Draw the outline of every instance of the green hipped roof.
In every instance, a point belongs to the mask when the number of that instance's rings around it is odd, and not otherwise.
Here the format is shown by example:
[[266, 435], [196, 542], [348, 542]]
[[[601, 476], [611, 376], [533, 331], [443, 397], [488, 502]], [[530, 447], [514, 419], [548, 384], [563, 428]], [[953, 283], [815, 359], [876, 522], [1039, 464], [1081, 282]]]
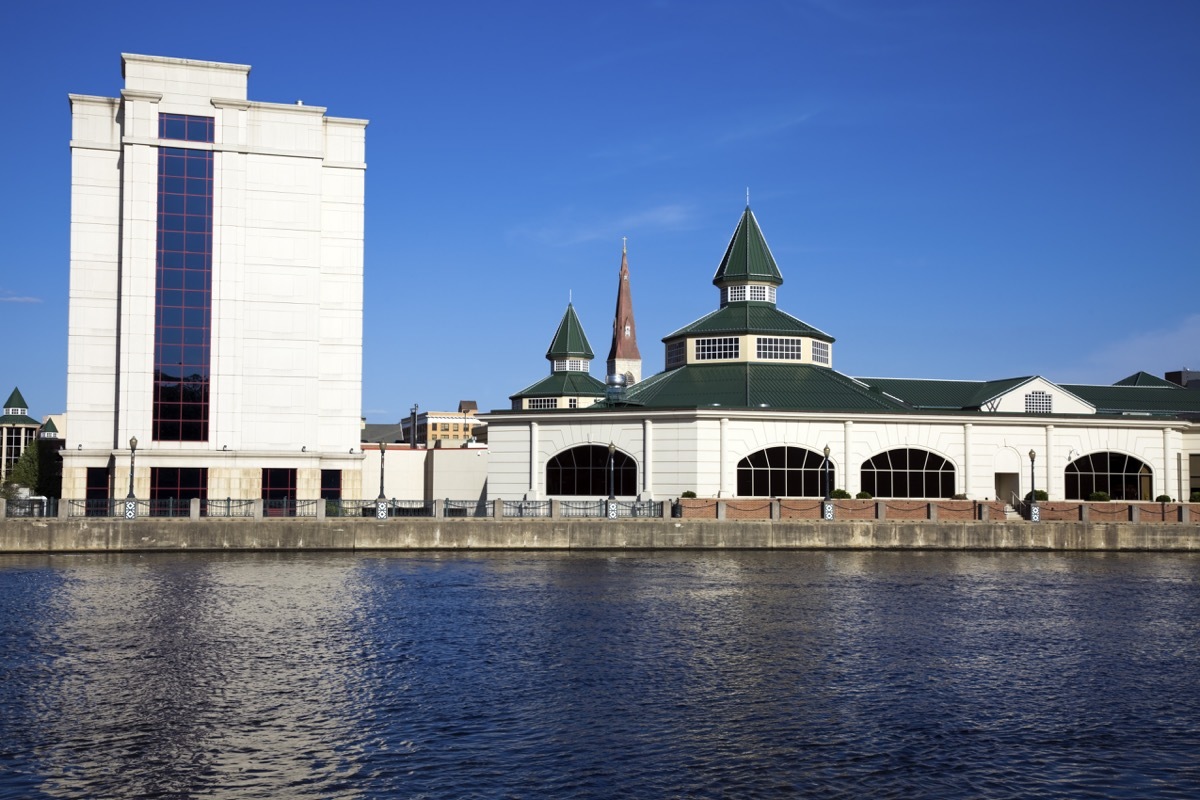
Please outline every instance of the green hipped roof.
[[1116, 386], [1131, 386], [1154, 387], [1174, 389], [1181, 388], [1176, 384], [1143, 371], [1139, 371], [1115, 383]]
[[[976, 410], [992, 399], [1034, 379], [1033, 375], [988, 381], [967, 381], [873, 378], [866, 377], [857, 379], [919, 410]], [[1187, 390], [1170, 383], [1135, 385], [1123, 381], [1117, 385], [1107, 386], [1059, 384], [1059, 388], [1094, 406], [1099, 414], [1149, 414], [1171, 416], [1200, 414], [1200, 392]]]
[[1081, 385], [1062, 385], [1061, 387], [1091, 404], [1101, 413], [1122, 413], [1168, 415], [1200, 415], [1200, 391], [1186, 389], [1173, 384], [1168, 386], [1137, 386], [1123, 385], [1103, 386]]
[[713, 279], [713, 283], [718, 286], [751, 281], [782, 285], [783, 279], [754, 215], [748, 205], [741, 218]]
[[563, 371], [555, 373], [510, 396], [510, 400], [528, 397], [594, 396], [602, 398], [605, 394], [605, 384], [587, 373]]
[[573, 309], [573, 305], [569, 303], [547, 352], [545, 357], [550, 360], [572, 358], [593, 359], [594, 355], [577, 315]]
[[663, 342], [685, 335], [709, 335], [726, 334], [733, 335], [750, 333], [789, 336], [805, 336], [831, 343], [835, 341], [833, 337], [780, 310], [772, 304], [763, 302], [740, 302], [727, 305], [664, 337]]
[[979, 408], [988, 401], [1032, 379], [1032, 375], [987, 381], [938, 380], [918, 379], [862, 378], [858, 380], [918, 408], [967, 410]]
[[19, 408], [28, 409], [28, 405], [27, 403], [19, 391], [19, 388], [14, 388], [8, 399], [4, 404], [4, 408]]
[[46, 433], [57, 433], [58, 430], [52, 419], [47, 419], [45, 423], [42, 426], [42, 431]]
[[652, 408], [690, 408], [717, 407], [835, 412], [899, 412], [908, 410], [901, 404], [830, 368], [798, 364], [726, 363], [722, 364], [693, 364], [657, 374], [636, 384], [628, 390], [624, 402], [613, 405], [634, 405]]

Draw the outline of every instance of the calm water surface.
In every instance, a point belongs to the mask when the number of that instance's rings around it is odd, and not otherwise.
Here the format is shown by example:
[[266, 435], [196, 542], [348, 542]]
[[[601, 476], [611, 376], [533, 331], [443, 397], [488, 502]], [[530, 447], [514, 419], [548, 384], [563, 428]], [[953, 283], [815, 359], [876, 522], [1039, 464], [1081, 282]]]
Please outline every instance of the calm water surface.
[[1188, 797], [1200, 796], [1200, 558], [1190, 555], [1131, 554], [775, 552], [702, 554], [257, 554], [0, 557], [0, 798], [159, 798]]

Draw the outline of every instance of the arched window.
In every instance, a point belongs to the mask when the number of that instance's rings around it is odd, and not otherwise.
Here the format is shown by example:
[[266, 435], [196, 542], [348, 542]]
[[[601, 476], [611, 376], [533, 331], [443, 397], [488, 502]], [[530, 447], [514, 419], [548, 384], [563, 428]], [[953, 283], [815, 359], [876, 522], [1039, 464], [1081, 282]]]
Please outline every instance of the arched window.
[[[609, 496], [609, 450], [607, 445], [581, 445], [562, 452], [550, 459], [546, 468], [546, 491], [548, 495], [569, 496], [605, 497]], [[613, 493], [619, 496], [637, 495], [637, 465], [635, 460], [617, 449], [613, 455], [612, 471]]]
[[[740, 461], [737, 468], [737, 495], [747, 497], [823, 497], [825, 492], [824, 455], [799, 447], [777, 446], [756, 451]], [[832, 463], [829, 468], [829, 490], [837, 488]]]
[[1149, 500], [1152, 496], [1152, 471], [1148, 465], [1133, 456], [1112, 452], [1098, 452], [1085, 455], [1068, 464], [1065, 470], [1065, 497], [1070, 500], [1085, 500], [1094, 492], [1105, 492], [1114, 500]]
[[863, 463], [861, 476], [862, 488], [876, 497], [895, 498], [951, 498], [955, 492], [955, 472], [952, 464], [940, 456], [921, 449], [906, 448], [892, 450], [880, 453]]

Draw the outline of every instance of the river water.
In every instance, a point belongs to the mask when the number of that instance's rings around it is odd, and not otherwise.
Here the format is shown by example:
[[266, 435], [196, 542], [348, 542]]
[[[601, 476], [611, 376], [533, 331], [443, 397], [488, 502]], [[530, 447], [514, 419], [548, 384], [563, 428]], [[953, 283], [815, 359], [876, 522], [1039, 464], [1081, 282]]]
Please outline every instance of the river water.
[[1200, 797], [1200, 557], [1192, 555], [905, 552], [832, 552], [387, 554], [247, 554], [0, 556], [0, 798], [361, 798]]

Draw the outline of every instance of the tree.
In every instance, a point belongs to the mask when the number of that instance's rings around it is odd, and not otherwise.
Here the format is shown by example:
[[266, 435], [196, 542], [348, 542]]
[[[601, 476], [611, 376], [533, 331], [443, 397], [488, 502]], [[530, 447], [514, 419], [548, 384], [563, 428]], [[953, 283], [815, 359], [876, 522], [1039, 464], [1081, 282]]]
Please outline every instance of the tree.
[[26, 488], [32, 491], [36, 490], [38, 486], [40, 469], [39, 464], [38, 442], [35, 438], [25, 449], [21, 456], [14, 465], [7, 478], [8, 482], [17, 486]]

